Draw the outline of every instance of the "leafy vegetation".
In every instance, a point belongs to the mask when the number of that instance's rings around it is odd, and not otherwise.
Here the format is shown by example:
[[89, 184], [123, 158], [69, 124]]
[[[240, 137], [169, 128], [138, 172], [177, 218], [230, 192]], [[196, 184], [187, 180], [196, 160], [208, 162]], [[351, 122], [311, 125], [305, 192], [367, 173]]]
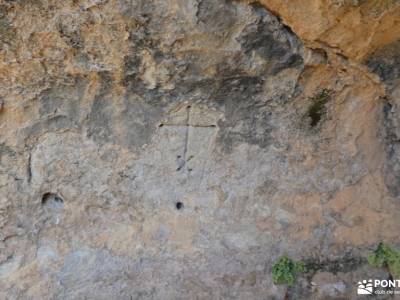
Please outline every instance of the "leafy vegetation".
[[286, 256], [281, 256], [274, 265], [272, 271], [272, 276], [274, 284], [282, 284], [293, 285], [296, 280], [298, 275], [305, 272], [306, 270], [305, 264], [301, 261], [295, 261]]
[[375, 267], [379, 268], [384, 267], [388, 268], [391, 274], [396, 277], [400, 277], [400, 251], [382, 243], [380, 243], [375, 251], [369, 254], [367, 258], [369, 264]]
[[331, 91], [327, 89], [324, 89], [318, 93], [311, 98], [310, 99], [312, 103], [307, 112], [307, 116], [309, 117], [311, 121], [310, 123], [311, 127], [314, 127], [319, 123], [323, 116], [326, 112], [326, 106], [325, 108], [326, 103], [330, 100], [331, 95]]

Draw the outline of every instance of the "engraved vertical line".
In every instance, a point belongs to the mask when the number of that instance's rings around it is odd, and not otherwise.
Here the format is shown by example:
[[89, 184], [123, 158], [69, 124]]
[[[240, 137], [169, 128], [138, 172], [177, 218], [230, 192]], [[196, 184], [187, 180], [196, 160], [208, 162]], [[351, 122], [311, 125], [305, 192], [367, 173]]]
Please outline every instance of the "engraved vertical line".
[[185, 140], [183, 155], [183, 158], [186, 166], [186, 159], [188, 148], [189, 141], [190, 119], [190, 111], [191, 107], [189, 106], [187, 106], [186, 111], [187, 109], [186, 123]]

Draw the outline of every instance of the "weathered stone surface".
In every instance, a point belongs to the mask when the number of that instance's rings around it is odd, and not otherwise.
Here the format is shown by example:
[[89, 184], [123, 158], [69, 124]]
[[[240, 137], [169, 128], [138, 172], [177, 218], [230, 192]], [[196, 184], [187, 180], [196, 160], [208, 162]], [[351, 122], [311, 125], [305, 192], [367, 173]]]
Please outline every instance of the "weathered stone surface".
[[[222, 0], [111, 0], [23, 1], [2, 1], [0, 10], [0, 299], [284, 299], [285, 295], [291, 299], [351, 299], [355, 297], [356, 282], [366, 276], [384, 278], [387, 273], [366, 266], [364, 255], [381, 241], [399, 245], [399, 177], [397, 104], [400, 94], [398, 86], [399, 69], [397, 33], [398, 5], [395, 1], [374, 14], [367, 1], [357, 4], [321, 1], [292, 2], [266, 0], [259, 3]], [[276, 258], [285, 253], [308, 262], [317, 268], [290, 289], [272, 284], [271, 268]], [[346, 31], [355, 14], [361, 16], [354, 32]], [[377, 24], [371, 36], [363, 35], [372, 24]], [[394, 30], [386, 35], [389, 24]]]
[[[396, 0], [308, 0], [305, 2], [302, 0], [260, 0], [259, 2], [280, 15], [285, 23], [290, 25], [295, 32], [311, 47], [326, 48], [354, 60], [359, 61], [363, 60], [378, 48], [396, 41], [400, 35], [399, 17], [400, 13], [400, 1]], [[249, 0], [244, 0], [251, 3], [255, 1]]]
[[385, 169], [385, 182], [391, 194], [397, 197], [400, 195], [399, 181], [400, 177], [399, 136], [399, 122], [400, 120], [397, 112], [399, 107], [400, 85], [400, 40], [393, 43], [382, 47], [369, 56], [365, 63], [371, 70], [373, 72], [377, 74], [385, 85], [388, 93], [383, 109], [386, 153], [387, 159], [384, 167]]

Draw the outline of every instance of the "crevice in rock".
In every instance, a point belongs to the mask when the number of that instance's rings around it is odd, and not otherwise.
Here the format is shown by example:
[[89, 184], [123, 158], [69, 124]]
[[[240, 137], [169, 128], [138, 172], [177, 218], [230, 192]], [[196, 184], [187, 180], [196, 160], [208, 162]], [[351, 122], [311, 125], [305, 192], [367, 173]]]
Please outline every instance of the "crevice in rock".
[[384, 168], [385, 168], [385, 183], [389, 191], [392, 196], [397, 197], [400, 195], [400, 188], [399, 184], [400, 180], [400, 174], [399, 170], [400, 162], [399, 156], [400, 150], [400, 137], [398, 133], [398, 123], [395, 115], [393, 111], [394, 109], [393, 104], [387, 99], [383, 106], [383, 120], [384, 138], [386, 150], [386, 157], [387, 157]]
[[31, 153], [29, 153], [27, 167], [27, 180], [28, 184], [30, 184], [32, 180], [32, 157]]

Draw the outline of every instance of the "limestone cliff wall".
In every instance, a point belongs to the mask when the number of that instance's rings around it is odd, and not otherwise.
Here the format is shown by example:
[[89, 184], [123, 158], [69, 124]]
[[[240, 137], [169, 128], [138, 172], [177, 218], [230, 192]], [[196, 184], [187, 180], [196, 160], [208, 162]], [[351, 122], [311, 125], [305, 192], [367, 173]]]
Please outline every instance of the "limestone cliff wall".
[[[367, 266], [365, 254], [382, 242], [400, 246], [400, 190], [400, 2], [392, 0], [337, 1], [319, 0], [264, 0], [258, 1], [197, 0], [4, 0], [0, 2], [0, 299], [354, 299], [357, 280], [368, 278], [387, 278], [388, 272]], [[273, 284], [271, 270], [276, 259], [284, 254], [319, 267], [289, 288]]]

